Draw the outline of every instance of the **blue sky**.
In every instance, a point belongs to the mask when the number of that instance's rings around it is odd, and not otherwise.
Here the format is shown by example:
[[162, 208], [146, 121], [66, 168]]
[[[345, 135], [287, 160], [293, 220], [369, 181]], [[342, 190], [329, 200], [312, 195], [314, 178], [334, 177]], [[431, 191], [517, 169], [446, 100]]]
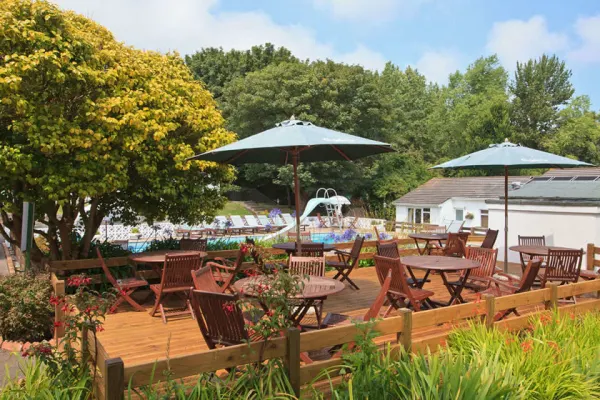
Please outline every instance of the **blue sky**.
[[592, 0], [379, 0], [92, 0], [57, 0], [60, 6], [74, 10], [94, 19], [113, 31], [118, 39], [137, 47], [162, 51], [176, 50], [183, 54], [208, 46], [221, 46], [226, 49], [246, 49], [252, 45], [268, 42], [288, 47], [300, 58], [330, 58], [338, 61], [360, 64], [372, 69], [381, 69], [388, 59], [401, 67], [415, 66], [432, 81], [446, 84], [448, 74], [458, 69], [463, 69], [479, 56], [496, 53], [505, 67], [512, 72], [517, 61], [539, 56], [544, 52], [559, 55], [572, 70], [576, 93], [590, 95], [594, 108], [600, 108], [600, 1]]

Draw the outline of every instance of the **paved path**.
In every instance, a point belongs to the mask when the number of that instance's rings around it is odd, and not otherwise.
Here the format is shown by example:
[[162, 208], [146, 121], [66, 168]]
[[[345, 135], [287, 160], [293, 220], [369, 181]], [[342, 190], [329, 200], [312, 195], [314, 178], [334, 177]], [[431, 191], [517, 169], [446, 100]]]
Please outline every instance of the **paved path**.
[[13, 353], [8, 352], [0, 349], [0, 387], [4, 386], [5, 382], [6, 372], [6, 366], [8, 366], [9, 374], [10, 377], [14, 377], [18, 369], [18, 364], [21, 357]]

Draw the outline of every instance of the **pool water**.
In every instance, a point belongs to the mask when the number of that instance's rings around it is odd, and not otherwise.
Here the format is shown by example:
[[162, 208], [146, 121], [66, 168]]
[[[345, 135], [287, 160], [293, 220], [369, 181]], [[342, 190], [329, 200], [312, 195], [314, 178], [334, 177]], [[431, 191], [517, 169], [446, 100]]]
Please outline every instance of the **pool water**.
[[[311, 233], [311, 237], [314, 242], [319, 242], [328, 244], [345, 242], [347, 240], [341, 240], [340, 236], [343, 232], [334, 232], [332, 233]], [[233, 236], [231, 237], [227, 237], [209, 238], [207, 243], [221, 243], [226, 244], [243, 242], [247, 236]], [[151, 240], [144, 242], [137, 242], [129, 243], [128, 249], [132, 252], [136, 253], [145, 251], [150, 244]], [[259, 241], [265, 235], [253, 235], [247, 237]]]

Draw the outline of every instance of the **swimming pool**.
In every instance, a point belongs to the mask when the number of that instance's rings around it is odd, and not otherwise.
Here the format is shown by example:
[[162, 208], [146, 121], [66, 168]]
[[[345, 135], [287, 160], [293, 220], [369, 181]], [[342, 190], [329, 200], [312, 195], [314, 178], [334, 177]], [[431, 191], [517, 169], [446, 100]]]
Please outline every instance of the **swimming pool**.
[[[320, 242], [329, 244], [336, 243], [348, 242], [354, 239], [355, 234], [351, 235], [347, 232], [332, 232], [326, 233], [323, 232], [319, 233], [311, 233], [311, 237], [314, 242]], [[265, 236], [263, 235], [252, 235], [248, 236], [234, 236], [210, 238], [208, 240], [208, 244], [215, 244], [220, 243], [224, 244], [239, 243], [244, 241], [247, 237], [259, 241]], [[129, 251], [136, 253], [145, 251], [151, 243], [151, 240], [141, 242], [137, 242], [129, 243], [128, 247]]]

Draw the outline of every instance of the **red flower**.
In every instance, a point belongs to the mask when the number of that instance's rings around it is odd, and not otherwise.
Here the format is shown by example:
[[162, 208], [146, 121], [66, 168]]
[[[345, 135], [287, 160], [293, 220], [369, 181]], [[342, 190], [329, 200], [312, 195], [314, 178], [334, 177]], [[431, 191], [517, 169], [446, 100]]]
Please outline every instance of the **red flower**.
[[222, 306], [223, 310], [228, 313], [230, 313], [234, 311], [234, 305], [230, 303], [224, 303]]
[[59, 328], [64, 325], [63, 324], [61, 321], [60, 321], [56, 321], [54, 322], [54, 326], [55, 328]]
[[75, 276], [67, 278], [67, 285], [77, 287], [85, 285], [89, 285], [91, 282], [91, 278], [87, 278], [82, 276]]
[[559, 346], [556, 342], [552, 341], [548, 341], [548, 345], [552, 348], [556, 350], [559, 350]]
[[244, 243], [243, 243], [240, 245], [240, 249], [243, 254], [246, 254], [248, 251], [248, 246]]
[[532, 350], [533, 346], [533, 342], [530, 340], [525, 340], [521, 345], [522, 350], [526, 353]]
[[23, 351], [21, 354], [22, 357], [25, 358], [29, 357], [30, 355], [31, 354], [27, 351]]
[[59, 297], [51, 295], [50, 298], [49, 303], [52, 305], [56, 306], [60, 304], [63, 300]]
[[97, 327], [96, 325], [96, 332], [101, 332], [105, 330], [105, 329], [102, 325], [98, 325]]
[[272, 317], [274, 314], [275, 313], [271, 310], [268, 310], [266, 313], [266, 314], [268, 317]]

